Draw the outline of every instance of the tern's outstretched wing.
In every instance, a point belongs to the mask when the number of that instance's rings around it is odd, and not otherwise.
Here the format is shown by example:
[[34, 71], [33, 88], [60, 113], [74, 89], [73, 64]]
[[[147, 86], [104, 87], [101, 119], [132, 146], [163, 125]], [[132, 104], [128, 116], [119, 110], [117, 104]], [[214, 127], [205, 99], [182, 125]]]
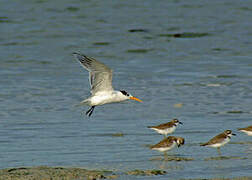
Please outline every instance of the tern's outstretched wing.
[[73, 54], [79, 61], [83, 67], [89, 71], [89, 78], [91, 89], [91, 93], [94, 94], [98, 92], [99, 91], [111, 91], [113, 90], [112, 83], [112, 70], [104, 64], [94, 59], [78, 53], [73, 53]]

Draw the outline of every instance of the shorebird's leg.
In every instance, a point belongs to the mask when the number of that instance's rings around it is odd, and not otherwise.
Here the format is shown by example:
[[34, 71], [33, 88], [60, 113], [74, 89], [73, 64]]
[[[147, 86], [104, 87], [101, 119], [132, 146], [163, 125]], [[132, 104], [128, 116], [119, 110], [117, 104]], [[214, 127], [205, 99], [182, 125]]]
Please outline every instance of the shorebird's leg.
[[87, 115], [90, 117], [94, 110], [95, 106], [93, 106], [86, 112], [86, 116]]
[[167, 159], [168, 156], [166, 150], [164, 153], [164, 160], [168, 160]]
[[218, 146], [217, 150], [219, 155], [221, 156], [220, 146], [219, 148]]

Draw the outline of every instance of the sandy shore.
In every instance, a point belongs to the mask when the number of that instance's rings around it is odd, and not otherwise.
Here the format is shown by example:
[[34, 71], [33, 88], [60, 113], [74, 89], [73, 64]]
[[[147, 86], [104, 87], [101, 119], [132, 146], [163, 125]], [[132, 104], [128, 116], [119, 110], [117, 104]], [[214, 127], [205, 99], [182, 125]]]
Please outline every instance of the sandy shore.
[[[28, 167], [12, 168], [4, 169], [0, 170], [0, 180], [76, 180], [85, 179], [89, 180], [100, 179], [116, 179], [122, 175], [123, 174], [117, 174], [116, 172], [104, 170], [89, 170], [82, 168], [75, 168], [59, 167], [55, 167], [39, 166], [37, 167]], [[161, 175], [159, 176], [166, 174], [166, 171], [160, 170], [131, 170], [133, 171], [128, 171], [124, 173], [124, 175], [133, 176], [154, 176]], [[233, 180], [252, 180], [252, 176], [250, 177], [242, 177], [232, 178]], [[225, 180], [232, 179], [230, 178], [215, 178], [211, 180]]]

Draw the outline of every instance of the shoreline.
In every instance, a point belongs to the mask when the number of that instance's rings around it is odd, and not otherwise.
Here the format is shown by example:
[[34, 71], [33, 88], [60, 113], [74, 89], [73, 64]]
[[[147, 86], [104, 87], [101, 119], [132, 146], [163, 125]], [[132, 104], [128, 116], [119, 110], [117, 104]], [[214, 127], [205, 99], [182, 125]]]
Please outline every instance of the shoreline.
[[[67, 167], [60, 167], [40, 166], [36, 166], [32, 167], [22, 167], [12, 168], [0, 169], [0, 180], [49, 180], [54, 179], [58, 180], [59, 179], [64, 180], [85, 179], [89, 180], [100, 179], [116, 179], [122, 176], [130, 176], [134, 179], [134, 176], [161, 176], [167, 174], [167, 172], [163, 170], [158, 169], [142, 170], [137, 169], [120, 173], [108, 170], [99, 169], [95, 170], [91, 170], [83, 168]], [[197, 178], [197, 180], [209, 179], [210, 180], [226, 180], [230, 179], [235, 180], [252, 180], [252, 176], [242, 176], [244, 177], [224, 178], [223, 177], [217, 178]]]

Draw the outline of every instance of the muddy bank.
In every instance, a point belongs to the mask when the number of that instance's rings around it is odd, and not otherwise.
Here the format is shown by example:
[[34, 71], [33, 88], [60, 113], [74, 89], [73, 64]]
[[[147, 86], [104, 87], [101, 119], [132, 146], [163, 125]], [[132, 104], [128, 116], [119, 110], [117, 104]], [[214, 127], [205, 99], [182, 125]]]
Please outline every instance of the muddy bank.
[[[102, 170], [89, 170], [82, 168], [76, 168], [56, 167], [39, 166], [37, 167], [28, 167], [12, 168], [4, 169], [0, 170], [0, 180], [56, 180], [76, 180], [85, 179], [89, 180], [100, 179], [116, 179], [121, 176], [123, 175], [132, 176], [161, 176], [167, 174], [167, 172], [163, 170], [155, 170], [157, 169], [149, 170], [138, 170], [138, 169], [118, 174], [118, 173], [112, 171]], [[238, 178], [233, 178], [233, 180], [252, 180], [252, 177], [236, 177]], [[231, 178], [213, 178], [215, 179], [210, 179], [213, 180], [226, 180]]]
[[0, 170], [0, 180], [53, 180], [65, 180], [90, 179], [106, 179], [104, 178], [110, 179], [117, 178], [115, 177], [117, 176], [113, 175], [113, 172], [104, 170], [90, 170], [79, 168], [74, 168], [56, 167], [52, 167], [41, 166], [37, 167], [28, 167], [12, 168]]
[[[36, 167], [26, 167], [12, 168], [4, 169], [0, 170], [0, 180], [55, 180], [76, 180], [85, 179], [89, 180], [100, 179], [115, 179], [119, 177], [118, 173], [112, 172], [114, 171], [102, 170], [90, 170], [82, 168], [75, 168], [59, 167], [55, 167], [40, 166]], [[136, 169], [136, 170], [129, 171], [122, 173], [120, 173], [120, 175], [143, 176], [148, 176], [161, 175], [166, 174], [166, 171], [152, 169], [154, 170], [140, 170]]]

